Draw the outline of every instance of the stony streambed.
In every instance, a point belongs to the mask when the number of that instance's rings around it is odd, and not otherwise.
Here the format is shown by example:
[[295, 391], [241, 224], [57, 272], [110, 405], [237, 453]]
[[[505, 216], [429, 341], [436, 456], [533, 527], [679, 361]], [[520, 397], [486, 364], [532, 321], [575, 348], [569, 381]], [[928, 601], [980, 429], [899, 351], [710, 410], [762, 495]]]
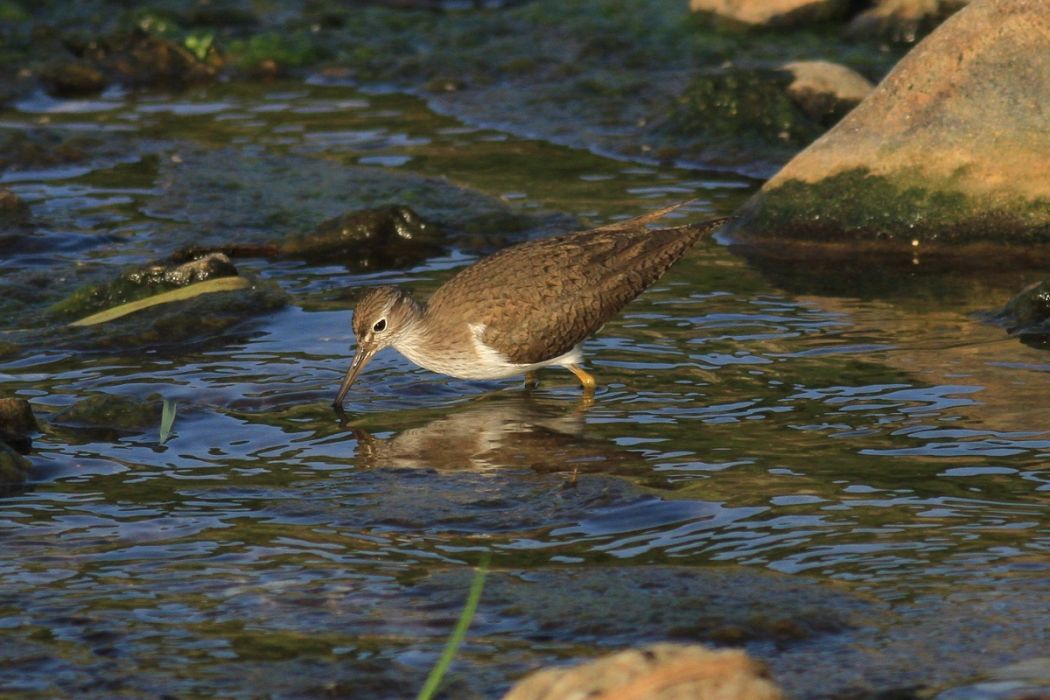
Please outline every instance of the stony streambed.
[[[769, 665], [777, 682], [797, 698], [976, 698], [984, 675], [1045, 654], [1047, 620], [1047, 360], [1037, 336], [1010, 338], [1003, 329], [1039, 316], [1040, 287], [997, 317], [1010, 298], [1040, 275], [1018, 267], [966, 270], [916, 255], [902, 267], [888, 260], [746, 261], [717, 241], [705, 241], [586, 347], [601, 386], [594, 406], [581, 405], [573, 377], [549, 371], [531, 393], [514, 382], [464, 382], [428, 374], [391, 353], [378, 356], [348, 399], [349, 420], [328, 406], [352, 352], [351, 307], [368, 285], [403, 284], [423, 298], [470, 260], [516, 241], [624, 218], [693, 198], [669, 223], [733, 213], [761, 184], [745, 175], [597, 155], [606, 147], [570, 148], [552, 133], [537, 139], [436, 113], [417, 98], [356, 88], [324, 70], [306, 79], [196, 84], [180, 92], [125, 89], [116, 83], [91, 96], [18, 95], [0, 115], [1, 184], [14, 196], [0, 241], [0, 396], [28, 399], [39, 422], [29, 455], [0, 454], [27, 481], [11, 483], [0, 503], [0, 691], [14, 697], [254, 696], [399, 698], [416, 694], [462, 608], [475, 563], [491, 552], [492, 568], [477, 616], [448, 679], [448, 697], [497, 697], [528, 670], [662, 639], [743, 647]], [[68, 325], [102, 309], [212, 279], [243, 278], [246, 286], [157, 306], [91, 326]], [[165, 400], [176, 407], [170, 434], [161, 435]]]

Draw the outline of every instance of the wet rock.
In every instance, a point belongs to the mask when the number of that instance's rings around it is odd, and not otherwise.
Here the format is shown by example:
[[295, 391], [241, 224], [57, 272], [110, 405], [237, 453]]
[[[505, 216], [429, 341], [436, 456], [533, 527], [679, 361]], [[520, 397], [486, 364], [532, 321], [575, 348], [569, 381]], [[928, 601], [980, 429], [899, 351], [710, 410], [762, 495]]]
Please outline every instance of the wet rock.
[[1050, 700], [1050, 657], [1037, 657], [1009, 665], [989, 673], [980, 681], [950, 689], [935, 696], [934, 700]]
[[237, 270], [227, 256], [221, 253], [207, 253], [198, 258], [178, 264], [166, 263], [156, 263], [124, 273], [112, 282], [89, 286], [78, 290], [62, 301], [52, 306], [51, 312], [61, 317], [78, 317], [202, 281], [224, 277], [237, 276]]
[[615, 697], [627, 700], [679, 700], [713, 698], [720, 700], [781, 700], [785, 696], [772, 682], [764, 665], [739, 650], [713, 650], [705, 647], [668, 644], [654, 644], [645, 647], [623, 651], [575, 667], [545, 669], [531, 674], [516, 684], [504, 698], [508, 700], [558, 700], [571, 697]]
[[5, 442], [0, 439], [0, 494], [5, 494], [18, 489], [25, 481], [32, 467], [32, 463]]
[[29, 403], [26, 399], [11, 398], [0, 398], [0, 441], [5, 443], [24, 454], [30, 451], [32, 443], [30, 433], [40, 431]]
[[11, 434], [25, 434], [39, 430], [29, 402], [25, 399], [13, 398], [0, 398], [0, 432]]
[[813, 120], [827, 127], [832, 126], [864, 99], [874, 87], [869, 80], [852, 69], [842, 65], [826, 61], [799, 61], [786, 64], [782, 67], [795, 78], [786, 88], [788, 95], [803, 112]]
[[975, 2], [947, 21], [907, 55], [883, 82], [857, 107], [824, 136], [795, 157], [753, 197], [729, 231], [742, 241], [861, 241], [889, 242], [901, 246], [987, 242], [1031, 243], [1050, 242], [1050, 137], [1045, 108], [1050, 99], [1050, 4], [1036, 0], [1004, 0], [1000, 2]]
[[995, 316], [994, 320], [1005, 326], [1010, 333], [1018, 336], [1024, 343], [1038, 347], [1050, 347], [1050, 280], [1045, 280], [1028, 286], [1016, 296]]
[[725, 24], [749, 27], [785, 27], [842, 18], [849, 9], [849, 2], [845, 0], [690, 0], [690, 8], [693, 12], [713, 15]]
[[329, 219], [319, 224], [313, 232], [292, 237], [280, 246], [281, 254], [314, 261], [323, 260], [342, 263], [353, 269], [390, 268], [407, 267], [442, 253], [444, 249], [441, 231], [437, 226], [425, 220], [408, 207], [393, 205], [384, 207], [355, 211]]
[[782, 158], [781, 163], [821, 134], [823, 128], [804, 113], [786, 91], [793, 80], [788, 72], [769, 68], [744, 68], [730, 67], [704, 71], [694, 78], [664, 116], [653, 120], [646, 139], [662, 158], [677, 158], [681, 146], [699, 142], [704, 144], [700, 159], [710, 163], [732, 163], [754, 157], [755, 152]]
[[81, 60], [126, 86], [179, 89], [192, 85], [211, 81], [215, 77], [218, 66], [198, 59], [191, 51], [172, 41], [137, 30], [126, 34], [120, 34], [95, 42], [90, 42], [81, 48]]
[[967, 4], [971, 0], [879, 0], [869, 8], [854, 17], [849, 26], [848, 34], [859, 37], [887, 39], [892, 41], [911, 43], [921, 36], [931, 31], [943, 21]]
[[48, 65], [40, 71], [39, 77], [48, 93], [57, 97], [72, 97], [95, 94], [100, 92], [105, 88], [107, 81], [105, 76], [97, 66], [90, 62], [82, 60], [57, 61]]

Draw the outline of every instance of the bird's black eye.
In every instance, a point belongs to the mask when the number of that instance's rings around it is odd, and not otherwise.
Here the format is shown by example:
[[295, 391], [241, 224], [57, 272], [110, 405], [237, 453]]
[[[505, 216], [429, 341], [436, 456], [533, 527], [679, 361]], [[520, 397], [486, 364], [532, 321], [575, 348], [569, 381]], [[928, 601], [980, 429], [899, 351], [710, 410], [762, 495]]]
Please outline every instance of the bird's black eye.
[[385, 319], [381, 319], [373, 325], [373, 332], [381, 332], [385, 330], [387, 324]]

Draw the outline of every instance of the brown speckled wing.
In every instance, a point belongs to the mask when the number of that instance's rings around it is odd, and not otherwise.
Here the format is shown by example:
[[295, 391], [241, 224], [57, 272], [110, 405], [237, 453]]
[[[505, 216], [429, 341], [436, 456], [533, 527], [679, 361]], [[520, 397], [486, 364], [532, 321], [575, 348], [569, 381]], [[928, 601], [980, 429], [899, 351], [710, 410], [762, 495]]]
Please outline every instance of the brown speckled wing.
[[648, 216], [602, 228], [524, 243], [499, 252], [461, 271], [438, 290], [427, 304], [427, 315], [447, 323], [453, 318], [486, 325], [483, 342], [504, 354], [512, 362], [522, 364], [537, 363], [564, 354], [592, 334], [656, 280], [701, 236], [718, 228], [726, 219], [660, 230], [647, 230], [643, 224], [656, 216]]

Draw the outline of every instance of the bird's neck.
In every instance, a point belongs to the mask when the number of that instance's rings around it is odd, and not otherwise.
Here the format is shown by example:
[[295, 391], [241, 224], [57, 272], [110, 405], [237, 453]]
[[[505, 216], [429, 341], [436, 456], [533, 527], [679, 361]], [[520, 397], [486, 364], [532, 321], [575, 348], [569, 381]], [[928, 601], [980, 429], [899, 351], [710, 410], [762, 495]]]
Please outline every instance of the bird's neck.
[[426, 313], [426, 306], [417, 306], [402, 325], [402, 331], [393, 343], [395, 349], [416, 365], [438, 372], [455, 376], [464, 376], [464, 372], [478, 361], [470, 329], [467, 323], [448, 318], [438, 319]]

